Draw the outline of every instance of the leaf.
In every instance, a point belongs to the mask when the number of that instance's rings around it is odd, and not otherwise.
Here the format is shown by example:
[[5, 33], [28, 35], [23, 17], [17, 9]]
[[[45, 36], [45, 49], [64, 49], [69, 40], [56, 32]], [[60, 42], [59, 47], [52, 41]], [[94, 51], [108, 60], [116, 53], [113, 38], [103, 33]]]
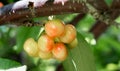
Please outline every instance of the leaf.
[[113, 1], [114, 0], [105, 0], [105, 1], [108, 6], [112, 6], [111, 5]]
[[21, 64], [15, 61], [10, 60], [2, 58], [0, 58], [0, 69], [8, 69], [9, 68], [21, 66]]
[[94, 57], [89, 44], [86, 42], [80, 33], [78, 33], [77, 37], [79, 44], [78, 42], [78, 46], [72, 49], [69, 49], [69, 55], [67, 59], [63, 62], [63, 64], [65, 71], [96, 71], [96, 67], [95, 69], [96, 65], [95, 67]]
[[21, 66], [8, 69], [2, 70], [3, 71], [26, 71], [27, 67], [26, 65], [22, 66]]

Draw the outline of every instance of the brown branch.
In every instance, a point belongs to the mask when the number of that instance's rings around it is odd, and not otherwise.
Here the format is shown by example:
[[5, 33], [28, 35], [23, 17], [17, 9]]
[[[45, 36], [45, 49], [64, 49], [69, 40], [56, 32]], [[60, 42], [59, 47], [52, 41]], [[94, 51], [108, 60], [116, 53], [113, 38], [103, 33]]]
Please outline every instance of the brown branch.
[[[98, 10], [101, 10], [107, 13], [104, 15], [106, 15], [110, 16], [108, 17], [110, 21], [114, 21], [119, 15], [120, 13], [120, 9], [119, 11], [120, 7], [120, 0], [113, 0], [113, 2], [110, 8], [108, 10], [105, 6], [105, 9], [102, 10], [102, 8], [100, 9], [96, 7]], [[114, 23], [106, 24], [105, 22], [101, 21], [97, 21], [93, 27], [91, 28], [89, 32], [93, 33], [93, 34], [95, 38], [95, 39], [99, 38], [100, 35], [107, 30], [108, 27], [112, 24]], [[104, 9], [104, 5], [101, 4], [101, 5], [98, 4], [99, 8], [100, 7], [102, 6]], [[97, 0], [100, 1], [104, 1], [102, 0]], [[92, 0], [91, 0], [89, 1], [94, 1]], [[107, 11], [105, 11], [106, 8]], [[99, 3], [99, 2], [98, 1], [98, 3]], [[104, 17], [104, 16], [103, 15], [103, 17]]]
[[101, 21], [97, 21], [93, 27], [91, 28], [89, 32], [93, 33], [95, 39], [97, 39], [103, 32], [107, 30], [107, 28], [111, 25], [108, 25], [105, 23]]
[[104, 0], [87, 0], [88, 2], [89, 3], [97, 9], [97, 10], [102, 11], [107, 11], [108, 9], [108, 7]]
[[113, 19], [117, 18], [120, 14], [120, 0], [113, 0], [112, 4], [110, 8], [111, 12], [112, 11], [110, 15], [111, 17], [111, 19]]
[[87, 14], [80, 14], [76, 16], [70, 23], [70, 24], [75, 25]]
[[108, 9], [108, 7], [104, 0], [86, 0], [93, 6], [98, 10], [103, 11], [109, 10]]
[[[83, 13], [87, 12], [87, 10], [86, 6], [85, 6], [81, 3], [76, 2], [72, 3], [74, 2], [69, 2], [65, 3], [65, 5], [60, 4], [46, 3], [44, 6], [33, 9], [35, 10], [35, 16], [37, 17], [44, 16], [55, 15], [59, 14], [72, 13]], [[19, 9], [21, 10], [16, 10], [13, 14], [12, 12], [10, 13], [8, 12], [7, 14], [3, 15], [0, 16], [0, 25], [4, 25], [5, 23], [8, 24], [10, 22], [24, 22], [22, 21], [29, 19], [27, 18], [31, 18], [32, 14], [31, 16], [31, 13], [29, 9]]]
[[62, 63], [58, 65], [56, 70], [54, 71], [64, 71], [64, 69]]
[[111, 7], [113, 9], [120, 9], [120, 0], [113, 0]]

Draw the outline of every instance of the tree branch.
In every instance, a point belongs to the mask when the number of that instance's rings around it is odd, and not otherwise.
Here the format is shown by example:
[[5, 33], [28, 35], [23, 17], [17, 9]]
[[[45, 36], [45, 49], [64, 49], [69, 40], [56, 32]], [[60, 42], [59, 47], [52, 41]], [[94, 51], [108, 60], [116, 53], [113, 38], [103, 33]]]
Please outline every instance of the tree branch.
[[113, 0], [111, 7], [113, 9], [120, 9], [120, 0]]
[[117, 18], [120, 14], [120, 0], [113, 0], [112, 4], [110, 8], [111, 11], [112, 9], [112, 13], [110, 14], [111, 18], [112, 19], [113, 19]]
[[84, 14], [80, 14], [75, 17], [75, 18], [69, 23], [73, 25], [77, 25], [77, 23], [87, 14], [82, 13]]
[[91, 28], [89, 32], [93, 33], [95, 39], [98, 39], [101, 34], [105, 31], [107, 30], [107, 28], [111, 25], [108, 25], [105, 23], [101, 21], [97, 21], [93, 27]]
[[89, 3], [98, 10], [101, 11], [107, 11], [109, 9], [107, 5], [104, 0], [87, 0], [88, 2]]
[[[104, 21], [100, 21], [98, 20], [95, 24], [90, 30], [89, 32], [93, 33], [94, 36], [96, 40], [97, 38], [99, 38], [100, 35], [107, 30], [108, 27], [112, 24], [114, 23], [114, 20], [119, 16], [120, 13], [120, 10], [119, 9], [120, 9], [120, 0], [113, 0], [113, 3], [112, 3], [111, 7], [108, 8], [107, 7], [105, 7], [106, 5], [104, 3], [103, 4], [101, 3], [101, 5], [100, 4], [97, 4], [98, 5], [98, 7], [94, 7], [97, 8], [99, 10], [107, 13], [106, 14], [104, 14], [105, 16], [107, 15], [108, 16], [107, 19], [109, 19], [110, 22], [107, 23], [107, 24]], [[91, 1], [91, 3], [93, 6], [95, 6], [93, 1], [95, 0], [88, 0]], [[98, 0], [98, 1], [103, 2], [103, 0]], [[100, 9], [99, 7], [101, 7]], [[99, 3], [99, 2], [96, 2]], [[104, 11], [107, 10], [107, 11]], [[97, 0], [96, 0], [97, 1]], [[93, 3], [92, 2], [93, 2]], [[96, 4], [96, 3], [95, 3]], [[105, 9], [104, 9], [105, 8]], [[103, 16], [104, 17], [104, 16]], [[109, 23], [109, 24], [108, 24]]]
[[[36, 18], [37, 17], [44, 16], [55, 15], [59, 14], [72, 13], [83, 13], [87, 12], [87, 10], [86, 5], [85, 7], [82, 3], [74, 2], [75, 3], [71, 2], [66, 2], [65, 5], [59, 4], [47, 3], [41, 7], [38, 7], [34, 9], [35, 13]], [[9, 12], [9, 10], [7, 13], [0, 16], [0, 25], [8, 24], [10, 22], [22, 22], [32, 17], [30, 10], [31, 9], [19, 9], [13, 12]]]

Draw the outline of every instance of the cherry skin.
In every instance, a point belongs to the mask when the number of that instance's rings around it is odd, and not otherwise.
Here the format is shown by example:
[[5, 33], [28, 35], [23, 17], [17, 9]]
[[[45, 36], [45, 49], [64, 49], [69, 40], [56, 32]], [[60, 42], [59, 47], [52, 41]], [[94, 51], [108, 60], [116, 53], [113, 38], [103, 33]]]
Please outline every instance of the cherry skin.
[[41, 51], [46, 52], [51, 52], [53, 47], [54, 47], [54, 42], [52, 38], [47, 35], [43, 35], [39, 37], [41, 38], [38, 39], [38, 47]]
[[4, 6], [2, 2], [0, 2], [0, 8]]
[[60, 20], [55, 19], [53, 20], [48, 21], [45, 25], [45, 32], [46, 32], [48, 36], [52, 37], [52, 38], [61, 36], [63, 34], [65, 27], [64, 23]]
[[32, 38], [28, 38], [25, 42], [24, 45], [24, 49], [28, 54], [29, 55], [35, 57], [39, 56], [38, 55], [39, 50], [38, 52], [38, 46], [36, 41]]
[[51, 52], [47, 52], [39, 51], [39, 57], [42, 59], [49, 59], [53, 57], [51, 56], [53, 56]]
[[78, 41], [76, 37], [72, 42], [68, 44], [70, 48], [74, 48], [78, 45]]
[[66, 47], [63, 43], [56, 43], [52, 51], [54, 58], [59, 59], [57, 60], [64, 61], [67, 57], [68, 53]]
[[70, 24], [66, 24], [68, 25], [65, 25], [65, 31], [63, 35], [61, 36], [60, 37], [61, 42], [65, 43], [69, 43], [73, 41], [76, 37], [76, 30], [74, 26]]

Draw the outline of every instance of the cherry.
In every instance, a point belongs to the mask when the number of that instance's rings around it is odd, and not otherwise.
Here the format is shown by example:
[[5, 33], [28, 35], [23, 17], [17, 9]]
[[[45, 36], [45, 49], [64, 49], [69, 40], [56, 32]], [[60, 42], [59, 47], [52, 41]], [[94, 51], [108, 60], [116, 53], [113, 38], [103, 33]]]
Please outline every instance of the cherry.
[[76, 30], [74, 26], [70, 24], [66, 24], [68, 25], [65, 25], [65, 32], [61, 37], [60, 35], [60, 40], [64, 43], [69, 43], [73, 41], [76, 37]]
[[65, 26], [64, 23], [60, 20], [55, 19], [53, 20], [48, 21], [45, 25], [45, 32], [46, 32], [48, 36], [52, 37], [52, 38], [61, 36], [63, 34]]
[[52, 51], [54, 57], [59, 60], [62, 61], [66, 59], [68, 54], [67, 51], [66, 46], [62, 43], [56, 43]]
[[51, 56], [53, 56], [51, 52], [47, 52], [39, 51], [39, 57], [42, 59], [49, 59], [53, 57]]
[[0, 8], [4, 6], [2, 2], [0, 2]]
[[51, 52], [54, 45], [54, 42], [52, 38], [47, 35], [41, 35], [39, 39], [38, 40], [38, 46], [41, 51], [46, 52]]
[[28, 38], [25, 42], [24, 45], [24, 49], [28, 54], [29, 55], [34, 57], [38, 56], [38, 51], [39, 53], [38, 48], [38, 46], [36, 41], [32, 38]]
[[78, 41], [76, 37], [70, 44], [69, 42], [69, 46], [70, 48], [74, 48], [78, 45]]

